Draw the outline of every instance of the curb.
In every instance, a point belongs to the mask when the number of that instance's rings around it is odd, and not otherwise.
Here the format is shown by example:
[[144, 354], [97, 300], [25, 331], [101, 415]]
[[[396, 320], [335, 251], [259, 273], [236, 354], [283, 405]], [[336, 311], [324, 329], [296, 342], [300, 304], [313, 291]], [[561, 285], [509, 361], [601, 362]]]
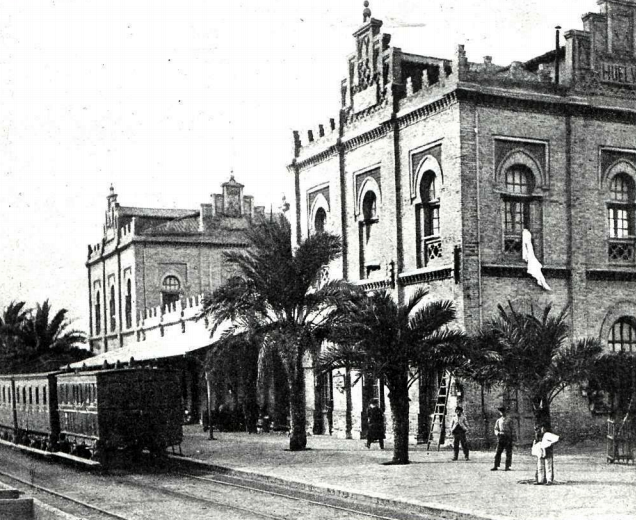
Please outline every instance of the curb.
[[212, 472], [275, 485], [287, 488], [345, 499], [352, 499], [365, 504], [400, 510], [408, 509], [408, 511], [447, 520], [510, 520], [514, 517], [490, 514], [454, 508], [435, 503], [425, 503], [413, 500], [397, 499], [382, 494], [370, 493], [366, 494], [335, 486], [313, 484], [302, 480], [290, 480], [279, 477], [257, 472], [223, 466], [205, 461], [184, 456], [168, 455], [168, 459], [204, 468]]

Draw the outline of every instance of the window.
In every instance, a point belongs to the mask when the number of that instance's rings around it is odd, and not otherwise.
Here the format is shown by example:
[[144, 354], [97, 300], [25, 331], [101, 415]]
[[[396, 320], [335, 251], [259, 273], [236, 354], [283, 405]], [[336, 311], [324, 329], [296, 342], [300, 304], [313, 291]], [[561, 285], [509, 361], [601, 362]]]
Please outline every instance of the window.
[[117, 323], [116, 322], [116, 316], [115, 293], [115, 287], [111, 285], [110, 294], [110, 301], [109, 305], [110, 313], [110, 331], [113, 332], [116, 330]]
[[29, 400], [29, 404], [32, 405], [33, 403], [33, 394], [32, 390], [33, 390], [30, 386], [28, 390]]
[[162, 305], [165, 307], [172, 305], [179, 301], [180, 297], [180, 281], [176, 276], [170, 275], [165, 277], [162, 287]]
[[610, 262], [634, 262], [634, 204], [635, 200], [634, 189], [634, 183], [631, 177], [625, 173], [619, 173], [611, 180], [609, 190], [610, 200], [608, 204], [608, 229], [609, 235], [608, 258]]
[[419, 190], [421, 204], [416, 206], [417, 222], [418, 261], [417, 263], [418, 267], [425, 267], [435, 260], [442, 257], [442, 244], [440, 234], [440, 200], [438, 192], [437, 179], [436, 175], [431, 171], [424, 173]]
[[127, 281], [127, 288], [125, 300], [125, 316], [126, 328], [132, 328], [132, 284], [129, 278]]
[[95, 334], [97, 335], [101, 334], [101, 298], [100, 293], [98, 290], [96, 294], [95, 311]]
[[38, 405], [40, 404], [39, 395], [39, 388], [36, 387], [35, 392], [35, 404]]
[[326, 212], [323, 208], [319, 208], [316, 212], [314, 219], [314, 231], [316, 234], [325, 232], [327, 216]]
[[507, 169], [505, 175], [505, 188], [506, 192], [503, 197], [503, 217], [504, 253], [513, 256], [520, 256], [522, 252], [522, 233], [525, 228], [534, 233], [533, 225], [539, 222], [532, 222], [533, 204], [537, 204], [532, 197], [534, 189], [534, 175], [528, 166], [517, 164]]
[[620, 351], [633, 353], [636, 352], [636, 330], [634, 326], [634, 320], [626, 317], [623, 317], [616, 321], [612, 327], [608, 340], [608, 345], [610, 350], [616, 352]]
[[380, 271], [380, 262], [377, 256], [379, 249], [378, 225], [379, 221], [377, 206], [377, 195], [372, 191], [367, 191], [363, 198], [362, 207], [362, 220], [360, 223], [360, 279], [366, 279], [371, 278], [373, 274]]
[[22, 389], [22, 403], [26, 405], [27, 403], [26, 393], [26, 389], [24, 386]]
[[47, 404], [47, 391], [46, 387], [43, 387], [42, 392], [42, 404], [45, 405]]

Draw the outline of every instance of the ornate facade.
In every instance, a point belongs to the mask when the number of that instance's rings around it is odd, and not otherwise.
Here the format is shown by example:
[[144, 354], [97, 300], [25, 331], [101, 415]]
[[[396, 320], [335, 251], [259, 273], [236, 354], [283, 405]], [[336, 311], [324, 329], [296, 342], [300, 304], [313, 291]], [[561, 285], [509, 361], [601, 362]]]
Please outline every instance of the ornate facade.
[[[418, 287], [427, 287], [430, 299], [452, 299], [457, 307], [459, 324], [469, 332], [477, 330], [502, 304], [568, 307], [575, 337], [598, 336], [608, 349], [636, 351], [636, 46], [636, 0], [600, 0], [600, 12], [583, 15], [583, 30], [567, 30], [563, 47], [558, 32], [555, 49], [528, 61], [497, 66], [488, 55], [480, 62], [471, 61], [463, 44], [451, 60], [409, 54], [391, 45], [391, 35], [382, 32], [382, 23], [365, 11], [363, 25], [354, 33], [355, 51], [347, 60], [348, 72], [340, 87], [342, 101], [338, 117], [308, 133], [306, 141], [294, 132], [294, 156], [288, 168], [295, 180], [295, 233], [298, 238], [326, 229], [341, 235], [346, 249], [342, 259], [330, 266], [332, 277], [344, 277], [369, 289], [387, 288], [402, 302]], [[353, 417], [353, 435], [364, 432], [364, 409], [371, 394], [383, 394], [375, 382], [362, 380], [351, 389], [342, 387], [340, 374], [315, 379], [308, 366], [308, 406], [331, 430], [344, 434], [346, 413]], [[505, 401], [515, 410], [522, 441], [530, 439], [531, 415], [516, 394], [493, 392], [485, 397], [486, 409], [481, 408], [481, 389], [453, 385], [451, 402], [462, 401], [474, 425], [494, 420], [494, 405]], [[593, 418], [580, 394], [573, 391], [553, 405], [555, 427], [566, 435], [571, 431], [601, 432], [601, 417]], [[411, 396], [412, 432], [425, 439], [430, 415], [431, 382], [425, 382]], [[523, 258], [524, 230], [530, 231], [532, 247], [551, 291], [537, 284]], [[345, 392], [353, 393], [353, 408], [346, 409]]]

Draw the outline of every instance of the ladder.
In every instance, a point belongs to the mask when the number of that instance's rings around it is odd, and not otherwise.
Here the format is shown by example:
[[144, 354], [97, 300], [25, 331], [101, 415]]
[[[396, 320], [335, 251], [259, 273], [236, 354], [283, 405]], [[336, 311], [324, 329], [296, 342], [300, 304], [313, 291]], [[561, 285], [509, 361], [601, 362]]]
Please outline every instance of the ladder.
[[430, 450], [431, 444], [436, 443], [438, 452], [444, 439], [445, 427], [445, 419], [447, 411], [448, 398], [451, 379], [451, 375], [449, 371], [444, 371], [439, 385], [437, 398], [428, 436], [427, 451]]

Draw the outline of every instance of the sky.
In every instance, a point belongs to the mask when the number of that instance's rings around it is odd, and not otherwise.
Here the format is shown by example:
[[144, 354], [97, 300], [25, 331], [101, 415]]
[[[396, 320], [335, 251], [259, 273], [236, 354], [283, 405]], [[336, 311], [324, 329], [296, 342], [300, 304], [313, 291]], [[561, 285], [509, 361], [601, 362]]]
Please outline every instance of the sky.
[[[301, 130], [301, 136], [336, 117], [339, 107], [339, 86], [346, 73], [346, 58], [354, 49], [353, 32], [362, 24], [362, 0], [0, 0], [0, 311], [15, 299], [33, 305], [48, 298], [55, 309], [67, 308], [76, 327], [86, 330], [88, 319], [86, 259], [88, 245], [101, 241], [106, 199], [111, 182], [123, 206], [197, 208], [233, 173], [259, 205], [279, 207], [283, 193], [293, 197], [293, 180], [285, 168], [292, 158], [292, 130]], [[404, 51], [451, 59], [458, 44], [464, 44], [471, 62], [490, 54], [496, 64], [524, 61], [553, 49], [555, 25], [582, 30], [581, 15], [599, 11], [595, 0], [489, 0], [481, 3], [464, 0], [370, 0], [373, 17], [384, 21], [383, 30], [392, 34], [392, 44]]]

